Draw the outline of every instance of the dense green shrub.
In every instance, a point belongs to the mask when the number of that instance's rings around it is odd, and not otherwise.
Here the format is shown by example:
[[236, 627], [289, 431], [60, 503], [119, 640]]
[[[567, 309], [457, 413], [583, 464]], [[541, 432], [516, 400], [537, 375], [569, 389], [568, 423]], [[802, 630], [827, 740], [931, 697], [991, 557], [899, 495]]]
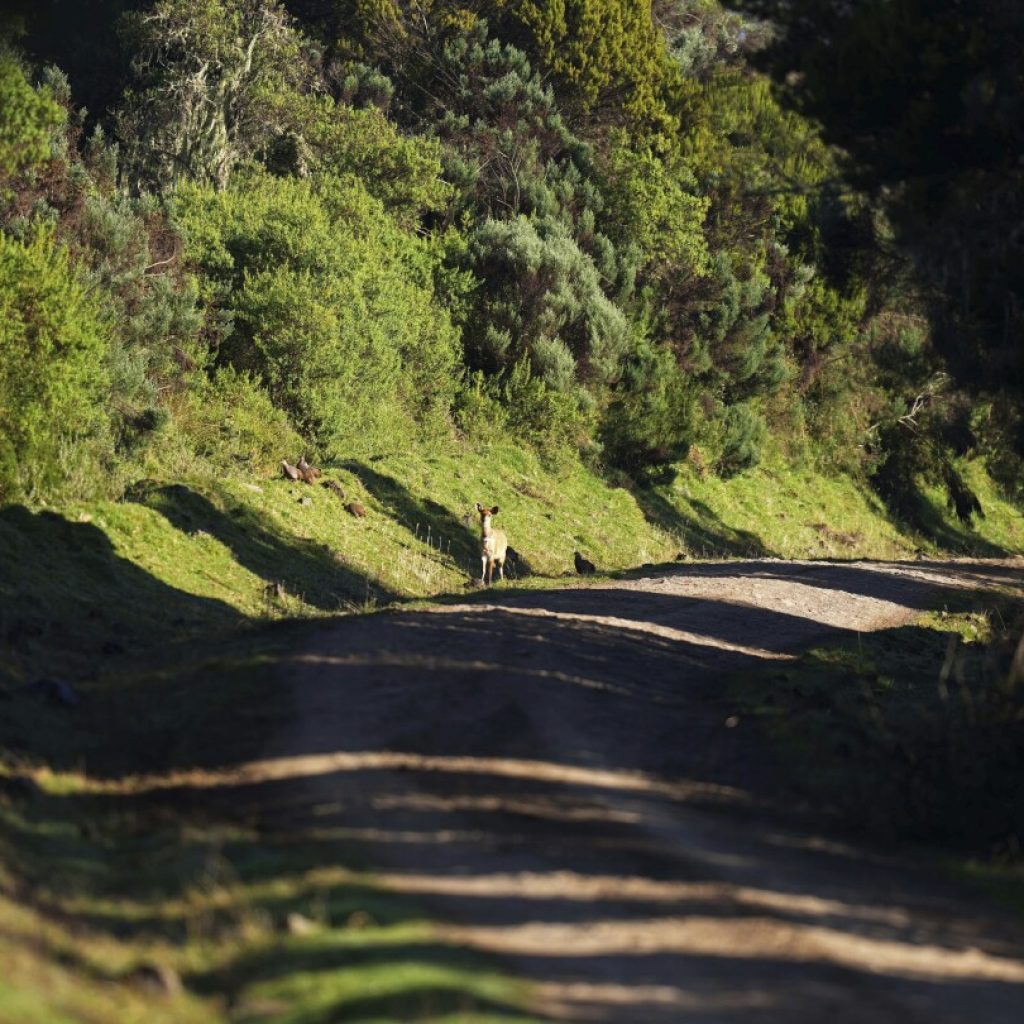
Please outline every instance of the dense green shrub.
[[321, 96], [317, 102], [316, 117], [309, 119], [304, 132], [311, 152], [310, 167], [340, 176], [355, 175], [370, 194], [378, 198], [403, 227], [414, 228], [425, 213], [436, 213], [444, 208], [453, 189], [442, 177], [442, 148], [436, 140], [419, 135], [407, 136], [376, 107], [353, 109]]
[[672, 131], [679, 95], [686, 87], [678, 66], [668, 58], [665, 38], [655, 24], [648, 6], [629, 0], [512, 0], [507, 4], [513, 16], [526, 31], [529, 44], [543, 66], [553, 72], [565, 91], [585, 110], [601, 109], [608, 118], [622, 119], [650, 130]]
[[726, 478], [735, 476], [757, 465], [760, 461], [766, 430], [764, 419], [749, 403], [728, 406], [723, 419], [721, 449], [716, 465], [717, 473]]
[[507, 411], [507, 420], [511, 434], [535, 443], [542, 451], [551, 453], [582, 448], [593, 430], [592, 410], [582, 394], [559, 391], [533, 372], [529, 360], [523, 358], [499, 378], [501, 400]]
[[0, 39], [0, 199], [3, 198], [3, 179], [42, 162], [50, 155], [52, 134], [63, 122], [63, 111], [45, 89], [36, 89], [29, 82], [21, 65], [15, 55], [5, 50]]
[[559, 391], [533, 372], [529, 359], [523, 358], [500, 374], [488, 376], [478, 371], [469, 374], [457, 397], [455, 411], [458, 425], [471, 440], [486, 443], [513, 436], [529, 442], [546, 455], [557, 458], [585, 447], [594, 429], [593, 409], [576, 393]]
[[507, 433], [508, 417], [507, 411], [501, 400], [500, 391], [496, 379], [477, 371], [467, 373], [463, 386], [457, 392], [453, 410], [455, 421], [463, 436], [477, 443], [491, 443], [499, 440]]
[[697, 183], [692, 171], [675, 155], [669, 163], [654, 153], [650, 147], [634, 148], [623, 130], [612, 133], [606, 161], [603, 189], [606, 197], [609, 229], [621, 243], [636, 247], [642, 253], [644, 265], [652, 265], [656, 272], [679, 274], [702, 274], [707, 267], [708, 255], [703, 226], [710, 204], [708, 199], [697, 194]]
[[503, 220], [523, 214], [562, 219], [568, 229], [575, 225], [585, 211], [600, 212], [603, 201], [594, 179], [593, 148], [571, 131], [556, 101], [553, 90], [520, 49], [489, 36], [484, 22], [469, 31], [452, 36], [445, 43], [421, 113], [446, 148], [447, 177], [457, 184], [459, 209], [471, 210], [477, 216]]
[[694, 430], [695, 399], [693, 382], [684, 374], [670, 352], [645, 343], [637, 346], [633, 355], [626, 361], [623, 376], [604, 415], [600, 435], [607, 463], [633, 473], [639, 473], [651, 467], [663, 466], [681, 458], [693, 440]]
[[629, 337], [628, 320], [603, 291], [597, 268], [560, 224], [519, 217], [510, 221], [485, 220], [471, 237], [473, 268], [482, 281], [477, 294], [477, 313], [467, 331], [466, 346], [471, 365], [493, 372], [509, 368], [528, 354], [535, 373], [554, 389], [568, 392], [577, 382], [601, 385], [615, 380]]
[[179, 443], [207, 464], [259, 472], [278, 471], [282, 456], [294, 462], [307, 445], [290, 424], [285, 413], [274, 405], [266, 391], [252, 377], [224, 366], [209, 376], [203, 373], [194, 375], [189, 388], [173, 399], [172, 405]]
[[0, 433], [4, 438], [4, 500], [18, 493], [36, 494], [59, 489], [64, 475], [88, 452], [88, 444], [108, 429], [108, 414], [105, 401], [108, 383], [105, 359], [110, 347], [112, 327], [102, 296], [89, 289], [72, 265], [68, 249], [42, 229], [23, 242], [0, 233]]
[[256, 375], [300, 428], [329, 450], [339, 453], [407, 442], [415, 432], [443, 430], [458, 381], [458, 336], [434, 293], [435, 249], [401, 228], [356, 180], [325, 175], [305, 180], [278, 178], [254, 170], [237, 178], [226, 191], [217, 192], [206, 186], [182, 186], [176, 199], [176, 213], [188, 237], [188, 252], [208, 280], [209, 301], [234, 322], [219, 351], [219, 361]]
[[[109, 471], [95, 478], [92, 488], [118, 490], [118, 462], [125, 463], [126, 472], [151, 438], [168, 424], [163, 401], [171, 391], [182, 386], [183, 367], [202, 358], [202, 317], [197, 309], [198, 284], [181, 270], [178, 238], [167, 222], [162, 204], [150, 196], [131, 196], [119, 187], [118, 149], [98, 126], [82, 146], [80, 134], [84, 114], [71, 111], [70, 83], [56, 68], [44, 69], [39, 93], [48, 96], [60, 115], [52, 121], [45, 162], [11, 177], [6, 206], [0, 209], [0, 225], [10, 238], [31, 239], [45, 232], [67, 249], [68, 268], [103, 303], [107, 338], [102, 360], [105, 382], [103, 402], [108, 430], [94, 436], [89, 448]], [[72, 446], [81, 454], [82, 444]]]

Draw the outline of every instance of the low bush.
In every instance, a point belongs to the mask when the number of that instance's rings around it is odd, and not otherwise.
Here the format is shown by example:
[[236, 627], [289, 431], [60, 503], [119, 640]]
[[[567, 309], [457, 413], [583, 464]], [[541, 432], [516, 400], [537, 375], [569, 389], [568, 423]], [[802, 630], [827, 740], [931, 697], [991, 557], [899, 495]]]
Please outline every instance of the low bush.
[[96, 441], [109, 432], [109, 418], [105, 402], [108, 380], [105, 360], [111, 344], [112, 327], [101, 294], [89, 288], [72, 265], [67, 248], [54, 240], [52, 233], [40, 229], [23, 242], [0, 232], [0, 411], [0, 434], [5, 441], [0, 459], [0, 500], [60, 491], [71, 476], [76, 463], [92, 457]]
[[796, 671], [775, 674], [769, 687], [764, 682], [739, 684], [751, 701], [747, 709], [764, 714], [795, 783], [804, 793], [830, 806], [848, 825], [884, 838], [939, 842], [982, 854], [1018, 845], [1024, 831], [1024, 613], [1004, 604], [980, 613], [942, 613], [928, 621], [875, 634], [858, 642], [856, 650], [833, 648], [811, 652]]
[[722, 447], [717, 463], [717, 472], [725, 478], [733, 477], [755, 466], [759, 463], [766, 432], [764, 420], [748, 403], [729, 407], [725, 413], [722, 430]]
[[295, 462], [301, 452], [307, 452], [307, 444], [296, 432], [283, 412], [275, 407], [266, 391], [248, 374], [224, 366], [210, 375], [194, 374], [188, 389], [174, 403], [174, 417], [179, 443], [207, 466], [242, 469], [249, 473], [273, 472], [283, 457]]
[[435, 294], [434, 274], [439, 256], [430, 246], [400, 227], [357, 181], [325, 175], [309, 180], [278, 178], [254, 171], [237, 177], [225, 192], [202, 186], [182, 186], [175, 210], [188, 239], [188, 252], [209, 280], [208, 302], [232, 324], [218, 352], [219, 363], [253, 375], [298, 428], [327, 452], [340, 455], [396, 446], [447, 428], [459, 374], [458, 334]]

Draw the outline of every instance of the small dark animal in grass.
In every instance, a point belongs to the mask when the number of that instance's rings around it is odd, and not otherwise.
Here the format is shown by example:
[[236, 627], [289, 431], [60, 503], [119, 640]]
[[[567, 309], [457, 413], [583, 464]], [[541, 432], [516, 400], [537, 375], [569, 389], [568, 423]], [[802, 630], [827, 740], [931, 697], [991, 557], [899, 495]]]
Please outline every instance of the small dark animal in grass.
[[581, 575], [588, 575], [593, 574], [597, 571], [594, 563], [590, 561], [576, 551], [574, 554], [574, 562], [577, 573]]
[[264, 593], [267, 598], [279, 600], [285, 598], [286, 592], [283, 582], [275, 581], [267, 584], [264, 588]]
[[529, 567], [519, 552], [510, 545], [507, 548], [505, 566], [511, 570], [512, 578], [519, 578], [531, 575]]
[[301, 478], [306, 483], [311, 484], [321, 475], [321, 471], [317, 468], [308, 463], [304, 456], [300, 458], [297, 468]]
[[341, 485], [337, 481], [331, 480], [322, 480], [322, 486], [334, 492], [340, 499], [345, 500], [345, 492]]
[[355, 517], [360, 518], [367, 516], [367, 509], [359, 501], [353, 501], [346, 504], [345, 507], [348, 512]]
[[281, 460], [281, 464], [283, 473], [285, 477], [293, 481], [297, 481], [302, 477], [297, 467], [290, 464], [285, 460]]

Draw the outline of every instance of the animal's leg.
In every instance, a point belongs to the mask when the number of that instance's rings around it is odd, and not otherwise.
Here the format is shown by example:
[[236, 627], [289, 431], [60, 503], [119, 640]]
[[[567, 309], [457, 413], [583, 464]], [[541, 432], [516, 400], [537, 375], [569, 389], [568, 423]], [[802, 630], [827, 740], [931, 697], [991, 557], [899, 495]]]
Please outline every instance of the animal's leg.
[[487, 557], [482, 555], [481, 560], [482, 565], [481, 570], [480, 582], [482, 585], [485, 581], [488, 563]]
[[498, 561], [499, 580], [502, 581], [504, 580], [504, 560]]

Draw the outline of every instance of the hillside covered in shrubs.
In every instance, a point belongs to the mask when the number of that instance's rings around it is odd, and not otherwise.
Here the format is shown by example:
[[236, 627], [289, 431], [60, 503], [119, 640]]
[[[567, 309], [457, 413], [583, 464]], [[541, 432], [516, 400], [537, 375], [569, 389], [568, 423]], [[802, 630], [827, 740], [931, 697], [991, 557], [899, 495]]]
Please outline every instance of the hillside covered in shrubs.
[[[975, 18], [953, 4], [836, 4], [827, 33], [799, 48], [799, 5], [750, 4], [729, 11], [715, 0], [423, 0], [106, 0], [85, 6], [51, 0], [5, 14], [0, 76], [0, 501], [37, 503], [119, 498], [141, 479], [175, 479], [195, 470], [265, 474], [300, 450], [326, 462], [511, 440], [551, 463], [582, 459], [592, 472], [634, 488], [667, 483], [680, 470], [730, 480], [771, 458], [872, 489], [899, 523], [927, 531], [927, 494], [938, 494], [965, 530], [986, 513], [973, 484], [981, 464], [1008, 501], [1024, 495], [1020, 238], [986, 244], [1019, 201], [1020, 83], [999, 60], [1011, 25], [993, 0]], [[889, 83], [897, 112], [854, 81], [860, 101], [847, 124], [839, 84], [905, 58], [905, 79]], [[962, 135], [935, 180], [920, 151]], [[971, 59], [951, 59], [966, 18], [976, 44]], [[910, 59], [921, 43], [935, 59]]]

